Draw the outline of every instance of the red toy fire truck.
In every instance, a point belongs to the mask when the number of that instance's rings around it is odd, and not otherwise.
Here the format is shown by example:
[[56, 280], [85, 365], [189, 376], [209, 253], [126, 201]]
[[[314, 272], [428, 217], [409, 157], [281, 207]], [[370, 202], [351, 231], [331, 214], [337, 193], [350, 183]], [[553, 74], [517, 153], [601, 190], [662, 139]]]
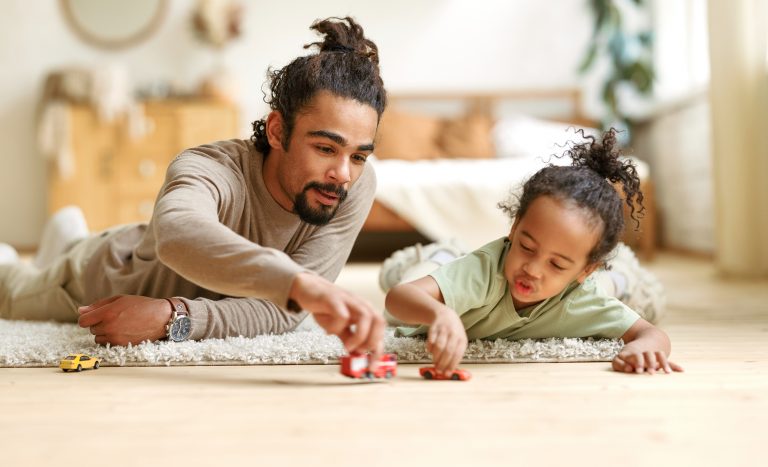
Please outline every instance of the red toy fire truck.
[[397, 359], [395, 354], [388, 353], [381, 356], [377, 367], [373, 372], [369, 370], [369, 354], [352, 353], [352, 354], [341, 357], [340, 361], [341, 365], [341, 374], [353, 378], [390, 378], [397, 375]]

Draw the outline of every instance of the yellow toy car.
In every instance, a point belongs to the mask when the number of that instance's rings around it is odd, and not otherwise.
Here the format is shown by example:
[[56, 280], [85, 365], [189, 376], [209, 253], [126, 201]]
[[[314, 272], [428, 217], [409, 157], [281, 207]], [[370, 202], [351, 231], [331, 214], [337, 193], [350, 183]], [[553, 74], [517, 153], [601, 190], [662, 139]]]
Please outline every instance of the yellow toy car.
[[98, 369], [100, 364], [100, 359], [83, 354], [71, 354], [60, 361], [60, 367], [64, 372], [71, 371], [76, 371], [80, 372], [84, 369]]

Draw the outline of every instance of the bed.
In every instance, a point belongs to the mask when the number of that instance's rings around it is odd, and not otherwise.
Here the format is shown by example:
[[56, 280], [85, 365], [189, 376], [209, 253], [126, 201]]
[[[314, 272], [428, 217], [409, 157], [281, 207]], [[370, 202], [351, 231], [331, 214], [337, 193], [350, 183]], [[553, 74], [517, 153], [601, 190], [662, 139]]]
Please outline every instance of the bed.
[[[378, 183], [376, 198], [355, 249], [361, 257], [385, 256], [398, 248], [417, 241], [423, 242], [453, 239], [469, 248], [476, 248], [496, 238], [509, 229], [510, 221], [496, 205], [518, 188], [525, 179], [547, 163], [570, 164], [570, 159], [550, 156], [563, 153], [566, 142], [580, 140], [576, 128], [594, 129], [595, 123], [582, 114], [580, 92], [575, 89], [560, 89], [485, 93], [399, 94], [390, 96], [390, 103], [381, 121], [372, 163], [377, 173]], [[628, 222], [623, 240], [645, 259], [651, 259], [655, 249], [655, 210], [653, 200], [653, 185], [647, 164], [636, 158], [647, 210], [638, 233], [634, 229], [634, 222]]]

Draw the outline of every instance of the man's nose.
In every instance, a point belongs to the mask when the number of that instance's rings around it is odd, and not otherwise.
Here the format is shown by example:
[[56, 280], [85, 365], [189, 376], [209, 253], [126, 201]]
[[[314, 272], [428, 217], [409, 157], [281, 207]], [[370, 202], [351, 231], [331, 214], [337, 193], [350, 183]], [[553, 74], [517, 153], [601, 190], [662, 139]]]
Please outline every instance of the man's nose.
[[344, 157], [340, 157], [337, 161], [329, 171], [328, 175], [335, 183], [340, 184], [345, 184], [351, 181], [350, 168], [350, 164], [348, 158]]

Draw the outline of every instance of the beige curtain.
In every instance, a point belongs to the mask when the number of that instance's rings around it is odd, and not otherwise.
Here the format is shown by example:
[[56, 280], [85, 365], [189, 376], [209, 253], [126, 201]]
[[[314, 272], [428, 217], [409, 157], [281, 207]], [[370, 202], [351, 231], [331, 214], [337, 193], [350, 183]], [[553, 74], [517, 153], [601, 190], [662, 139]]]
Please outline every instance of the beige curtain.
[[768, 0], [708, 0], [709, 14], [711, 81], [710, 95], [712, 120], [713, 164], [715, 181], [716, 247], [717, 266], [725, 276], [768, 276]]

